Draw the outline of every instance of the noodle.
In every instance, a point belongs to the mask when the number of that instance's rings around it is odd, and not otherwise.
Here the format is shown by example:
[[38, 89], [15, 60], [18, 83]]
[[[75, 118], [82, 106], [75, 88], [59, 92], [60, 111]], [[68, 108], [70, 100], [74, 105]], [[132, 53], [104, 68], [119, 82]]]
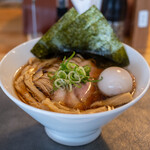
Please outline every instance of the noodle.
[[[14, 86], [17, 94], [21, 101], [27, 104], [37, 108], [55, 112], [59, 113], [72, 114], [88, 114], [101, 112], [113, 110], [115, 108], [123, 105], [131, 101], [132, 97], [133, 91], [135, 91], [135, 83], [132, 91], [131, 92], [132, 94], [126, 93], [115, 96], [108, 98], [100, 92], [98, 88], [96, 83], [91, 81], [91, 82], [80, 83], [82, 79], [72, 71], [68, 74], [69, 76], [69, 80], [73, 82], [75, 80], [74, 84], [70, 85], [70, 82], [67, 86], [66, 85], [67, 89], [63, 88], [59, 88], [61, 79], [55, 81], [59, 81], [57, 84], [57, 88], [55, 91], [53, 83], [54, 77], [56, 73], [60, 67], [61, 60], [57, 58], [53, 58], [48, 60], [40, 60], [36, 58], [31, 58], [26, 65], [19, 70], [15, 76], [14, 82]], [[78, 67], [77, 71], [84, 76], [88, 73], [90, 78], [98, 79], [99, 75], [103, 70], [96, 67], [96, 65], [90, 60], [85, 60], [81, 55], [77, 55], [71, 59], [70, 58], [70, 63], [67, 67]], [[59, 76], [62, 77], [67, 78], [67, 74], [63, 71], [59, 71]], [[66, 90], [71, 86], [70, 91]], [[91, 70], [89, 73], [89, 68]]]

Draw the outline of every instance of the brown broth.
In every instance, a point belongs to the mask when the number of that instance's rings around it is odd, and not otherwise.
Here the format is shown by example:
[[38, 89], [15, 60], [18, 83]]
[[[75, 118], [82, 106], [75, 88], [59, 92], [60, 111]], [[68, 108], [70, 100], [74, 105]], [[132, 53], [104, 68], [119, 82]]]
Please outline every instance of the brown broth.
[[[76, 105], [76, 107], [72, 106], [71, 107], [71, 108], [80, 109], [82, 110], [83, 109], [85, 110], [90, 108], [90, 106], [93, 102], [98, 101], [104, 100], [108, 98], [109, 98], [109, 97], [101, 93], [98, 89], [98, 88], [97, 84], [93, 85], [97, 88], [94, 89], [99, 91], [97, 95], [95, 97], [93, 94], [93, 97], [92, 96], [91, 94], [90, 98], [91, 96], [91, 100], [88, 102], [83, 102], [82, 99], [78, 101], [80, 101], [81, 102]], [[15, 74], [14, 77], [13, 85], [16, 93], [21, 101], [27, 104], [31, 104], [28, 102], [29, 101], [25, 99], [23, 95], [22, 95], [16, 90], [15, 85], [15, 81], [21, 76], [23, 69], [29, 65], [31, 64], [27, 64], [23, 66], [18, 69]], [[91, 72], [91, 76], [97, 79], [98, 79], [99, 75], [103, 70], [104, 69], [98, 69], [97, 66], [96, 68], [92, 62], [93, 67]], [[134, 95], [136, 87], [136, 84], [135, 77], [130, 73], [131, 76], [133, 81], [133, 87], [131, 92], [129, 92], [133, 95]], [[27, 90], [31, 96], [32, 97], [34, 98], [37, 103], [38, 103], [38, 102], [37, 98], [35, 98], [33, 93], [27, 88]], [[61, 101], [59, 102], [64, 104], [63, 105], [68, 107], [70, 106], [66, 104], [68, 103], [62, 102]], [[34, 86], [41, 92], [42, 90], [40, 88], [35, 85]], [[50, 97], [43, 92], [45, 96], [51, 99], [51, 97]], [[93, 72], [96, 71], [93, 69], [97, 69], [97, 73]], [[47, 73], [44, 69], [43, 72], [45, 74]], [[95, 99], [93, 101], [92, 100], [92, 98]], [[96, 99], [93, 98], [94, 97], [96, 98]], [[43, 68], [45, 69], [44, 66]], [[34, 82], [33, 83], [34, 85]]]

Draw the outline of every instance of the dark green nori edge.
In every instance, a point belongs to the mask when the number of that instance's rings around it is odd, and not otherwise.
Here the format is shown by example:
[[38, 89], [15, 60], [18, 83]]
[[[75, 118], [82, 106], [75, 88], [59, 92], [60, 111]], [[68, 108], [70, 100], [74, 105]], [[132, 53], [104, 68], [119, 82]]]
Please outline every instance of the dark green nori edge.
[[[45, 39], [45, 34], [42, 38], [33, 48], [30, 52], [36, 52], [39, 54], [39, 51], [45, 51], [48, 53], [40, 53], [40, 55], [37, 55], [34, 53], [37, 57], [42, 58], [53, 57], [57, 55], [60, 55], [60, 53], [71, 51], [75, 51], [82, 54], [82, 55], [86, 55], [86, 53], [91, 54], [87, 56], [95, 57], [98, 61], [101, 60], [101, 66], [105, 67], [110, 66], [126, 66], [129, 64], [129, 60], [123, 45], [116, 36], [107, 21], [104, 17], [94, 5], [90, 9], [81, 15], [75, 15], [74, 19], [73, 19], [67, 24], [62, 27], [52, 35], [46, 33], [47, 37]], [[46, 41], [44, 44], [41, 42]], [[52, 28], [49, 30], [52, 30], [53, 26]], [[99, 59], [97, 59], [98, 55]], [[57, 30], [58, 26], [56, 29]]]
[[35, 45], [31, 50], [31, 51], [36, 57], [41, 58], [48, 58], [50, 54], [54, 53], [56, 52], [54, 47], [56, 46], [54, 45], [53, 45], [51, 41], [53, 38], [57, 33], [58, 32], [62, 29], [63, 31], [63, 27], [64, 29], [66, 25], [67, 26], [79, 15], [75, 9], [73, 8], [71, 8], [63, 17], [59, 19], [57, 23], [50, 28], [42, 37]]

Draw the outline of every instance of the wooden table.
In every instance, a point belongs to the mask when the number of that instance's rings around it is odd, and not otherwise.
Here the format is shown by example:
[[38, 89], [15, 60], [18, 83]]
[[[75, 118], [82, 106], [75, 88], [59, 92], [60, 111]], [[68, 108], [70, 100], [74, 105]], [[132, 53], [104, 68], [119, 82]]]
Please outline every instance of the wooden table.
[[20, 7], [6, 8], [1, 7], [0, 10], [0, 59], [9, 51], [14, 47], [21, 43], [26, 41], [27, 39], [25, 35], [24, 35], [22, 31], [23, 31], [22, 16], [22, 11]]

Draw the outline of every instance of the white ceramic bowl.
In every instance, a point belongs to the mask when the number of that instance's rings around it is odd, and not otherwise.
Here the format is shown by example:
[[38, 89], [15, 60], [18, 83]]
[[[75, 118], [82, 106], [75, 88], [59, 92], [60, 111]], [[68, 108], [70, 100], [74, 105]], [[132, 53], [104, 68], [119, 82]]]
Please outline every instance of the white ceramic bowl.
[[136, 92], [134, 96], [134, 100], [131, 102], [114, 110], [109, 111], [100, 113], [76, 115], [72, 114], [66, 114], [51, 112], [46, 111], [35, 108], [24, 103], [19, 100], [14, 90], [13, 85], [13, 78], [16, 71], [19, 68], [27, 62], [29, 58], [33, 56], [30, 52], [30, 50], [34, 45], [38, 39], [36, 39], [22, 44], [10, 51], [2, 60], [0, 66], [0, 84], [2, 89], [10, 99], [31, 116], [43, 125], [48, 136], [55, 141], [62, 144], [67, 145], [75, 146], [82, 145], [86, 144], [94, 140], [99, 136], [101, 131], [101, 127], [116, 117], [124, 111], [135, 103], [144, 95], [148, 88], [150, 83], [150, 74], [149, 67], [145, 60], [139, 53], [129, 46], [125, 45], [126, 50], [130, 60], [130, 65], [126, 68], [130, 71], [135, 75], [137, 84]]

